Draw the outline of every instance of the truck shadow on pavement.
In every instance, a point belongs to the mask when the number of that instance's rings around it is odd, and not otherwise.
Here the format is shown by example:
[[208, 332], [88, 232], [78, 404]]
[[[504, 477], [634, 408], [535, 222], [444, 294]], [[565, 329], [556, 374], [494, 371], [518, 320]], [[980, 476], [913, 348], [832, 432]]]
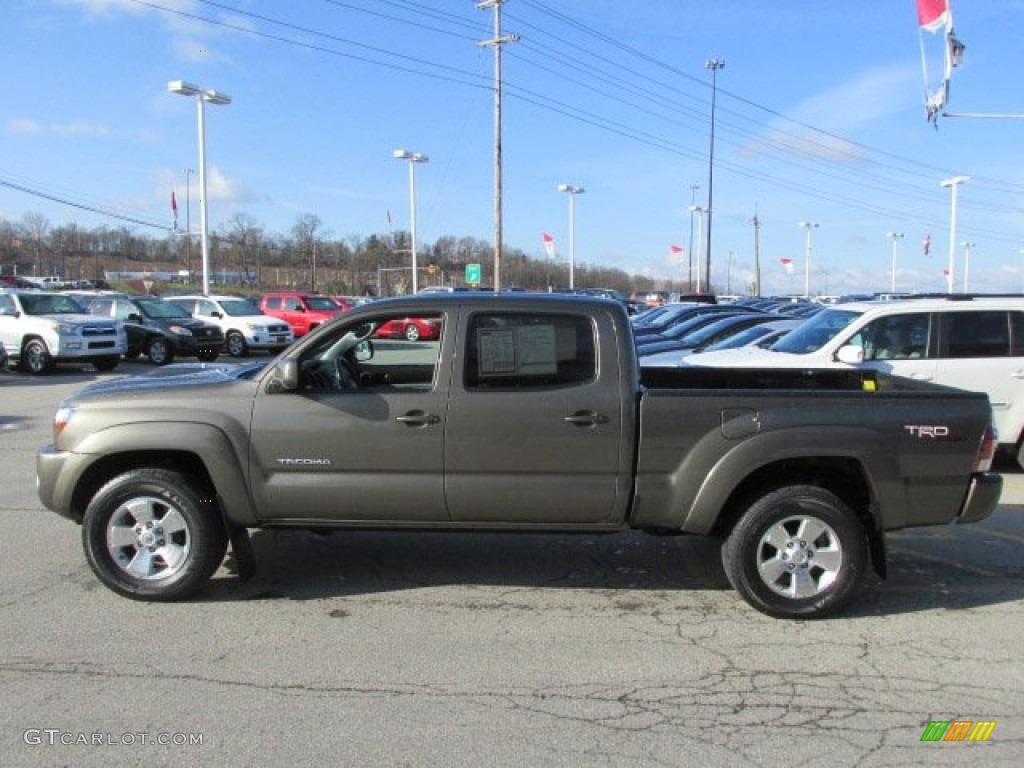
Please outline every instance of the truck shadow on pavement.
[[[677, 591], [683, 603], [689, 593], [731, 591], [720, 561], [720, 546], [716, 540], [699, 537], [656, 537], [637, 532], [603, 535], [418, 532], [336, 532], [324, 535], [303, 531], [264, 530], [252, 533], [257, 575], [244, 585], [236, 579], [232, 555], [208, 587], [197, 596], [197, 601], [302, 600], [366, 596], [440, 587], [503, 587], [513, 589], [573, 589], [636, 592]], [[961, 610], [1022, 600], [1024, 596], [1024, 537], [1020, 508], [1001, 508], [992, 519], [976, 525], [929, 528], [895, 533], [888, 536], [888, 579], [884, 582], [872, 576], [866, 590], [842, 616], [886, 615], [943, 609]]]

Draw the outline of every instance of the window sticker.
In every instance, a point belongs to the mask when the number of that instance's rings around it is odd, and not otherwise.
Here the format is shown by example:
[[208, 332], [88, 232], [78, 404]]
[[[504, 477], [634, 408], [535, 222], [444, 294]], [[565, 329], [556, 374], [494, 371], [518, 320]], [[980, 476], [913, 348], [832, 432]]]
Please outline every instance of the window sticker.
[[508, 327], [506, 328], [481, 328], [478, 332], [479, 375], [484, 376], [521, 375], [547, 375], [557, 373], [556, 338], [554, 325]]

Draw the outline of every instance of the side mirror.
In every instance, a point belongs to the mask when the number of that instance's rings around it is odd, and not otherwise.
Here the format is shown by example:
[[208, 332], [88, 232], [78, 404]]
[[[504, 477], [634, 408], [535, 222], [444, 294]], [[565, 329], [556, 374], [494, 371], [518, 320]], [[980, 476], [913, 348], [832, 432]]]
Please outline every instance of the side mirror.
[[863, 347], [855, 345], [845, 345], [839, 349], [836, 356], [838, 361], [844, 363], [854, 365], [859, 364], [864, 362], [864, 352]]
[[292, 391], [297, 389], [299, 385], [299, 361], [295, 358], [283, 358], [275, 363], [275, 372], [273, 380], [273, 384], [281, 390]]
[[371, 360], [374, 356], [374, 351], [372, 343], [370, 340], [363, 340], [356, 345], [353, 350], [354, 359], [358, 362], [365, 362]]
[[214, 312], [211, 312], [210, 316], [216, 318], [223, 318], [223, 314], [221, 312], [217, 311], [212, 311]]
[[127, 315], [126, 319], [128, 322], [141, 323], [142, 321], [142, 316], [137, 313], [131, 313]]

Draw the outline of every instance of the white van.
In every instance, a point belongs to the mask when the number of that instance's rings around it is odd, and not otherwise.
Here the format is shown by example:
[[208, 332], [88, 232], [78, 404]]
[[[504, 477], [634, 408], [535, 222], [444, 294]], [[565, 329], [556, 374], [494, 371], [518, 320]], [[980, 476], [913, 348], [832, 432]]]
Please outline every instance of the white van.
[[980, 297], [951, 295], [945, 298], [918, 299], [895, 302], [869, 302], [834, 305], [795, 328], [768, 349], [748, 348], [690, 355], [680, 365], [724, 367], [848, 368], [871, 369], [973, 391], [982, 391], [989, 395], [1001, 447], [1020, 451], [1024, 429], [1024, 297]]

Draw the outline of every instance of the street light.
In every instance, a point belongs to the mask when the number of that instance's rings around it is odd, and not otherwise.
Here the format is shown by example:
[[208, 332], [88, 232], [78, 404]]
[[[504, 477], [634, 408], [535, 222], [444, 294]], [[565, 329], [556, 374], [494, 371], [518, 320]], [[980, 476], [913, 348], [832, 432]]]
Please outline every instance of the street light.
[[168, 81], [167, 88], [169, 92], [187, 96], [196, 96], [198, 107], [198, 142], [199, 164], [200, 206], [200, 228], [202, 263], [202, 294], [208, 296], [209, 290], [208, 272], [209, 266], [206, 176], [205, 171], [205, 140], [204, 107], [206, 102], [216, 105], [229, 105], [232, 99], [226, 94], [210, 89], [204, 89], [199, 86], [180, 80]]
[[713, 200], [713, 182], [715, 131], [715, 111], [717, 87], [717, 71], [725, 67], [725, 60], [710, 59], [705, 62], [705, 67], [712, 71], [712, 91], [710, 133], [708, 193], [707, 212], [708, 221], [706, 250], [705, 257], [706, 261], [705, 270], [707, 289], [711, 293], [711, 269], [712, 220]]
[[965, 295], [968, 291], [968, 287], [969, 267], [971, 251], [976, 245], [974, 242], [965, 241], [961, 244], [965, 251], [965, 263], [963, 285], [963, 292]]
[[697, 270], [696, 293], [701, 293], [701, 250], [703, 242], [702, 233], [703, 215], [709, 212], [708, 208], [691, 204], [690, 209], [691, 215], [695, 212], [698, 216], [698, 230], [696, 243], [697, 253], [696, 264], [697, 262]]
[[573, 291], [574, 287], [575, 252], [574, 235], [575, 230], [574, 215], [574, 201], [576, 196], [585, 192], [582, 187], [568, 184], [558, 184], [557, 190], [568, 194], [569, 204], [569, 227], [570, 231], [569, 238], [569, 250], [570, 254], [569, 261], [569, 289]]
[[430, 160], [426, 154], [416, 153], [401, 148], [393, 151], [393, 158], [409, 161], [410, 213], [410, 226], [412, 277], [412, 290], [414, 294], [418, 292], [418, 275], [417, 254], [416, 221], [415, 166], [418, 163], [425, 163]]
[[970, 177], [961, 175], [940, 181], [940, 186], [944, 188], [951, 188], [951, 207], [949, 253], [949, 261], [947, 273], [947, 293], [952, 294], [954, 289], [954, 276], [956, 241], [957, 205], [957, 194], [958, 186], [968, 181]]
[[812, 250], [812, 230], [819, 227], [818, 223], [810, 221], [800, 221], [799, 226], [806, 228], [806, 247], [805, 270], [805, 298], [810, 298], [809, 280], [811, 256]]
[[891, 292], [895, 293], [896, 289], [896, 263], [897, 241], [904, 238], [904, 233], [891, 231], [886, 233], [888, 238], [892, 240], [891, 274]]

